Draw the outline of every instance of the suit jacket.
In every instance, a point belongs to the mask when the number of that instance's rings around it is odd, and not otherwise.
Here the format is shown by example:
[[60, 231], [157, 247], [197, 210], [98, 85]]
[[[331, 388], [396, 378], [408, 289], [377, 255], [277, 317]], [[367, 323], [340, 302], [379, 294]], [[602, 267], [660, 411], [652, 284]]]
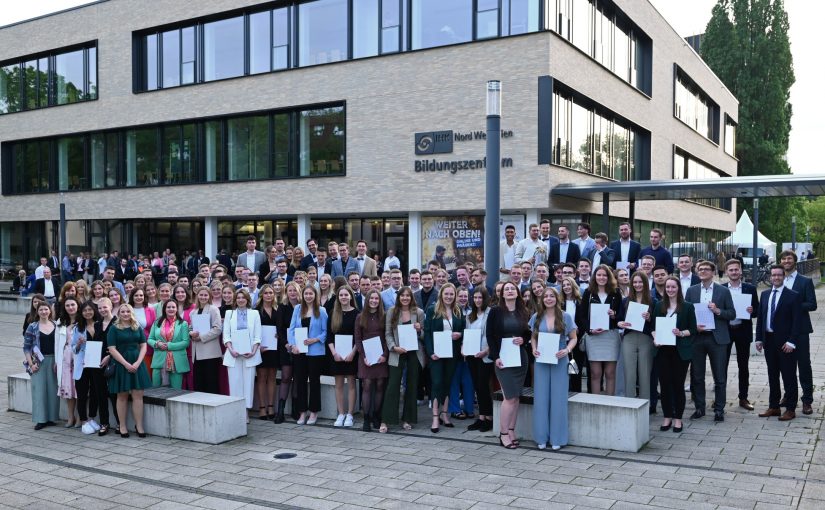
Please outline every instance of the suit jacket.
[[[324, 269], [324, 274], [326, 274], [332, 276], [332, 261], [331, 261], [327, 259], [323, 267]], [[318, 268], [322, 267], [317, 263], [312, 264], [317, 268]], [[320, 279], [320, 275], [319, 273], [319, 277]]]
[[629, 247], [627, 260], [622, 260], [621, 244], [621, 240], [616, 240], [610, 243], [608, 247], [615, 251], [616, 262], [625, 262], [637, 264], [638, 262], [641, 250], [641, 244], [631, 239]]
[[[722, 345], [726, 345], [730, 343], [729, 327], [728, 324], [730, 320], [734, 319], [736, 314], [729, 288], [713, 282], [711, 301], [720, 309], [720, 314], [714, 316], [715, 328], [712, 332], [716, 343]], [[701, 307], [701, 299], [702, 285], [700, 284], [689, 287], [684, 300]]]
[[[600, 255], [600, 264], [604, 264], [614, 269], [615, 269], [616, 265], [616, 255], [615, 251], [608, 247], [605, 247], [602, 251]], [[597, 253], [600, 253], [595, 249], [591, 251], [589, 256], [585, 255], [588, 258], [593, 262]]]
[[[780, 346], [789, 341], [798, 347], [798, 340], [803, 331], [803, 325], [800, 319], [802, 314], [801, 295], [793, 290], [785, 288], [780, 295], [775, 307], [774, 317], [771, 324], [773, 331], [774, 339]], [[763, 291], [757, 319], [756, 342], [764, 342], [767, 331], [767, 321], [770, 310], [771, 289]]]
[[[683, 302], [681, 311], [676, 314], [676, 327], [682, 331], [686, 330], [690, 330], [690, 336], [686, 337], [676, 337], [676, 348], [680, 358], [684, 361], [691, 361], [693, 356], [692, 345], [693, 337], [698, 333], [694, 308], [694, 304], [687, 302]], [[655, 317], [666, 317], [668, 302], [660, 302], [655, 307]], [[660, 349], [656, 348], [655, 356]], [[655, 318], [653, 322], [655, 326]]]
[[[364, 258], [364, 268], [362, 273], [361, 271], [361, 276], [377, 276], [378, 274], [376, 262], [369, 256], [365, 255]], [[356, 271], [358, 268], [358, 262], [357, 257], [353, 257], [356, 261]]]
[[431, 305], [432, 305], [437, 301], [438, 291], [433, 286], [431, 292], [424, 303], [423, 301], [422, 294], [423, 289], [415, 292], [414, 297], [416, 303], [418, 307], [425, 311], [427, 311]]
[[[580, 252], [582, 257], [587, 258], [592, 260], [592, 257], [596, 249], [595, 240], [592, 238], [588, 238], [583, 249], [579, 247]], [[576, 239], [571, 241], [578, 245], [581, 241], [581, 239]]]
[[349, 257], [344, 267], [342, 260], [339, 258], [332, 263], [332, 270], [331, 275], [334, 279], [337, 276], [342, 276], [346, 278], [348, 274], [352, 271], [359, 272], [359, 269], [357, 261], [354, 257]]
[[[261, 343], [261, 322], [259, 310], [254, 309], [247, 309], [247, 327], [252, 345]], [[230, 342], [237, 331], [237, 310], [231, 309], [225, 312], [222, 328], [223, 344]], [[245, 362], [243, 357], [236, 358], [236, 365], [243, 362], [245, 366], [256, 366], [261, 363], [262, 359], [260, 349], [258, 349], [255, 355]]]
[[[746, 282], [741, 282], [741, 292], [744, 294], [751, 294], [751, 304], [753, 311], [751, 315], [751, 319], [743, 319], [740, 327], [743, 327], [751, 341], [753, 340], [753, 323], [752, 319], [757, 317], [759, 310], [759, 303], [757, 295], [757, 290], [755, 286]], [[724, 284], [725, 287], [730, 287], [729, 282]]]
[[800, 294], [800, 300], [799, 304], [801, 308], [801, 312], [799, 318], [801, 322], [800, 327], [800, 332], [809, 334], [813, 332], [812, 324], [809, 313], [817, 309], [817, 303], [813, 283], [811, 279], [798, 273], [797, 273], [792, 290]]
[[[184, 320], [178, 320], [175, 325], [172, 340], [167, 343], [167, 350], [172, 353], [175, 367], [175, 373], [184, 373], [189, 372], [190, 368], [186, 351], [190, 344], [189, 331], [189, 326]], [[162, 351], [157, 348], [157, 343], [161, 341], [165, 342], [161, 328], [155, 323], [152, 327], [147, 343], [155, 350], [152, 359], [152, 368], [159, 370], [163, 368], [166, 362], [166, 356]], [[110, 335], [115, 328], [109, 329]]]
[[577, 264], [579, 259], [581, 258], [581, 254], [578, 245], [571, 240], [568, 245], [568, 248], [566, 260], [560, 260], [560, 244], [555, 244], [552, 246], [549, 258], [550, 263], [554, 265], [567, 262]]
[[[256, 273], [260, 265], [266, 261], [266, 256], [262, 251], [255, 250], [254, 255], [254, 260], [253, 269]], [[247, 263], [247, 258], [249, 255], [246, 251], [238, 256], [237, 265], [244, 267], [250, 267]]]
[[[37, 293], [44, 294], [45, 290], [45, 278], [40, 278], [35, 280], [33, 290], [32, 288], [32, 293], [37, 294]], [[52, 282], [54, 289], [55, 298], [59, 297], [61, 286], [59, 282], [52, 276]]]
[[315, 264], [315, 257], [310, 253], [309, 253], [303, 257], [300, 262], [299, 266], [301, 270], [306, 271], [306, 269], [310, 266]]

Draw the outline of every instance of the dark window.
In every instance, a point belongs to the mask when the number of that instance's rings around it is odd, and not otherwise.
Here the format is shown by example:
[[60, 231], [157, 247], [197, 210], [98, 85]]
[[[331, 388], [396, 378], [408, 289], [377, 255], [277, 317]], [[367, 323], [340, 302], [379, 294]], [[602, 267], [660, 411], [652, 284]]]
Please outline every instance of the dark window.
[[290, 115], [286, 113], [281, 114], [277, 114], [273, 116], [273, 169], [275, 177], [285, 177], [289, 176], [290, 160]]
[[78, 136], [76, 137], [65, 137], [57, 139], [57, 162], [59, 191], [71, 190], [77, 190], [88, 189], [84, 171], [84, 137]]
[[180, 69], [181, 65], [180, 54], [180, 30], [173, 30], [162, 33], [162, 74], [163, 78], [162, 83], [164, 88], [179, 86], [181, 82], [180, 77]]
[[465, 42], [472, 40], [473, 20], [473, 0], [454, 0], [447, 2], [440, 0], [412, 0], [412, 49], [421, 49]]
[[[723, 172], [699, 160], [690, 154], [675, 146], [673, 161], [673, 178], [679, 180], [703, 180], [727, 177]], [[700, 199], [690, 199], [686, 201], [730, 211], [732, 207], [732, 200], [729, 198], [704, 198]]]
[[204, 123], [204, 161], [206, 181], [211, 182], [217, 181], [223, 179], [223, 153], [224, 149], [223, 134], [223, 123], [220, 121], [209, 121]]
[[112, 188], [117, 186], [118, 150], [118, 137], [117, 133], [109, 132], [111, 133], [96, 133], [91, 135], [90, 140], [91, 145], [90, 152], [91, 160], [90, 164], [91, 172], [91, 189]]
[[163, 130], [163, 183], [168, 184], [177, 184], [198, 182], [195, 170], [195, 127], [192, 123], [180, 125], [176, 124], [168, 126]]
[[249, 46], [250, 50], [249, 65], [249, 70], [250, 74], [255, 74], [271, 71], [270, 59], [271, 43], [271, 32], [270, 30], [271, 14], [270, 10], [249, 15]]
[[298, 34], [299, 66], [306, 66], [346, 60], [348, 56], [348, 23], [348, 0], [319, 0], [314, 2], [299, 4], [298, 21]]
[[343, 107], [333, 107], [322, 109], [299, 111], [299, 144], [300, 176], [331, 174], [341, 174], [345, 172], [345, 155], [344, 146], [345, 136], [344, 125], [345, 121]]
[[204, 41], [204, 62], [203, 66], [204, 72], [204, 81], [211, 81], [240, 76], [244, 74], [244, 17], [239, 17], [207, 23], [203, 25]]
[[151, 186], [159, 184], [159, 171], [157, 129], [153, 128], [144, 128], [126, 131], [125, 139], [126, 159], [126, 180], [127, 186]]
[[12, 150], [15, 173], [14, 186], [15, 190], [22, 193], [35, 192], [49, 192], [48, 164], [49, 166], [48, 142], [39, 141], [15, 144]]
[[227, 128], [228, 180], [232, 181], [237, 180], [262, 179], [270, 177], [268, 152], [269, 152], [268, 126], [269, 122], [267, 116], [255, 116], [231, 119], [227, 120]]
[[21, 85], [21, 67], [18, 63], [0, 67], [0, 113], [7, 113], [16, 112], [22, 110]]
[[39, 107], [38, 100], [38, 85], [39, 81], [38, 64], [38, 60], [34, 59], [24, 63], [23, 68], [25, 82], [24, 87], [26, 109], [35, 109]]

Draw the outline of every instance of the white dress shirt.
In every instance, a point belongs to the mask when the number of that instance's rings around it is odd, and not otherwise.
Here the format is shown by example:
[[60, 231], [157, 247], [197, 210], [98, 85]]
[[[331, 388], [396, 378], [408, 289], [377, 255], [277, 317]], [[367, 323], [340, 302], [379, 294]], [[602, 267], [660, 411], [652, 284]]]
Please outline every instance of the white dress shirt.
[[632, 262], [628, 260], [629, 254], [630, 243], [630, 239], [626, 240], [620, 240], [620, 261], [627, 262]]
[[[742, 288], [741, 281], [740, 281], [738, 286], [735, 287], [729, 284], [728, 287], [731, 294], [742, 294]], [[742, 319], [739, 319], [735, 318], [729, 322], [729, 325], [739, 325], [742, 323]]]
[[44, 297], [48, 298], [52, 298], [56, 297], [54, 285], [52, 279], [44, 279]]
[[684, 298], [688, 289], [691, 285], [692, 278], [693, 274], [689, 272], [686, 277], [680, 273], [680, 280], [682, 293]]
[[790, 275], [786, 276], [784, 282], [784, 286], [789, 289], [793, 290], [793, 286], [795, 282], [796, 278], [798, 274], [798, 271], [794, 270]]
[[713, 282], [706, 288], [702, 283], [700, 290], [700, 302], [703, 304], [708, 304], [712, 302], [713, 286]]
[[784, 287], [780, 286], [780, 287], [771, 289], [771, 293], [768, 299], [767, 313], [766, 324], [766, 331], [772, 333], [773, 329], [771, 309], [773, 304], [774, 311], [780, 300], [782, 292]]
[[43, 265], [39, 266], [35, 269], [35, 279], [39, 279], [43, 278], [44, 269], [48, 267], [46, 266], [41, 266]]

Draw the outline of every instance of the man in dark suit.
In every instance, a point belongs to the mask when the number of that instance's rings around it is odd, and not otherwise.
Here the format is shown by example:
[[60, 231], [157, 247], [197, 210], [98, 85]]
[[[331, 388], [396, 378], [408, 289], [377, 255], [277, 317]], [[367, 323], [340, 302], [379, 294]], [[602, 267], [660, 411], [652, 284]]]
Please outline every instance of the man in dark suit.
[[594, 237], [595, 247], [590, 258], [593, 269], [603, 264], [615, 269], [616, 267], [616, 252], [607, 246], [608, 242], [608, 237], [605, 233], [599, 232]]
[[571, 241], [569, 237], [569, 228], [563, 225], [558, 228], [558, 235], [559, 243], [552, 246], [549, 257], [550, 263], [554, 265], [561, 263], [571, 263], [575, 264], [580, 260], [581, 256], [578, 244]]
[[339, 259], [334, 261], [332, 265], [331, 275], [333, 279], [338, 276], [342, 276], [346, 277], [352, 271], [359, 272], [359, 267], [356, 259], [349, 256], [348, 246], [345, 242], [338, 245], [338, 251], [340, 256]]
[[[756, 340], [756, 348], [760, 351], [764, 350], [768, 370], [769, 384], [769, 405], [767, 410], [758, 416], [762, 417], [778, 416], [780, 421], [794, 420], [798, 397], [798, 389], [796, 373], [798, 348], [802, 329], [800, 295], [784, 285], [785, 271], [781, 265], [771, 267], [771, 289], [763, 291], [757, 319]], [[784, 403], [786, 410], [783, 414], [780, 409], [780, 375], [785, 392]]]
[[640, 260], [641, 245], [632, 239], [632, 230], [629, 222], [622, 222], [619, 227], [619, 239], [610, 243], [609, 247], [615, 252], [616, 256], [617, 268], [619, 262], [626, 264], [631, 274], [636, 268], [639, 258]]
[[[725, 285], [730, 291], [733, 297], [737, 294], [750, 295], [751, 303], [747, 310], [751, 317], [747, 319], [732, 319], [729, 324], [729, 334], [732, 342], [728, 346], [728, 361], [732, 350], [732, 345], [736, 346], [739, 385], [739, 407], [748, 410], [753, 410], [754, 406], [748, 400], [749, 378], [749, 370], [748, 365], [750, 354], [750, 345], [753, 340], [753, 324], [752, 319], [757, 316], [758, 306], [757, 289], [751, 284], [742, 281], [742, 265], [737, 259], [731, 259], [726, 262], [725, 270], [729, 280]], [[682, 264], [681, 256], [678, 263], [681, 270]]]
[[362, 310], [363, 300], [363, 295], [360, 291], [360, 277], [356, 271], [352, 271], [346, 276], [348, 284], [353, 291], [354, 296], [355, 300], [354, 305], [358, 310]]
[[316, 250], [316, 261], [313, 265], [317, 268], [317, 278], [319, 281], [322, 275], [326, 274], [331, 276], [332, 272], [332, 262], [327, 257], [327, 252], [326, 248], [322, 247], [318, 247]]
[[801, 401], [802, 401], [802, 413], [808, 415], [812, 414], [813, 391], [813, 380], [810, 357], [810, 335], [813, 331], [810, 313], [818, 308], [812, 279], [798, 273], [797, 268], [798, 259], [796, 253], [790, 250], [786, 250], [780, 253], [780, 262], [785, 272], [785, 286], [793, 290], [799, 294], [800, 318], [800, 328], [796, 350], [796, 355], [799, 372], [799, 382], [802, 389]]
[[307, 240], [306, 244], [308, 252], [301, 260], [300, 265], [300, 270], [305, 271], [308, 267], [317, 263], [317, 258], [316, 254], [317, 248], [317, 241], [311, 238]]
[[695, 410], [690, 419], [699, 419], [705, 415], [705, 376], [706, 358], [710, 360], [715, 389], [714, 412], [714, 421], [720, 422], [724, 421], [724, 409], [726, 397], [727, 358], [727, 346], [730, 342], [728, 322], [735, 318], [735, 310], [730, 292], [726, 287], [713, 282], [716, 269], [714, 262], [702, 261], [697, 268], [701, 282], [688, 290], [684, 301], [694, 303], [698, 311], [701, 306], [711, 311], [714, 317], [714, 329], [708, 330], [703, 326], [698, 326], [699, 333], [693, 338], [693, 352], [691, 380]]
[[540, 224], [540, 240], [544, 242], [548, 246], [546, 247], [548, 255], [551, 251], [553, 246], [558, 244], [559, 240], [557, 237], [550, 235], [551, 223], [549, 219], [543, 219]]
[[438, 293], [434, 286], [434, 276], [428, 271], [423, 271], [421, 274], [421, 289], [414, 293], [414, 298], [418, 307], [425, 311], [433, 304], [436, 302]]
[[60, 292], [60, 284], [52, 278], [52, 270], [48, 267], [43, 270], [43, 278], [39, 278], [35, 280], [32, 292], [36, 294], [42, 294], [46, 299], [49, 304], [55, 304]]
[[204, 256], [203, 250], [198, 250], [197, 253], [192, 255], [187, 263], [187, 271], [191, 278], [195, 276], [199, 272], [199, 267], [203, 264], [209, 264], [210, 262], [209, 258]]
[[692, 257], [686, 253], [679, 256], [677, 263], [683, 296], [684, 297], [688, 289], [692, 286], [700, 283], [699, 277], [693, 271]]

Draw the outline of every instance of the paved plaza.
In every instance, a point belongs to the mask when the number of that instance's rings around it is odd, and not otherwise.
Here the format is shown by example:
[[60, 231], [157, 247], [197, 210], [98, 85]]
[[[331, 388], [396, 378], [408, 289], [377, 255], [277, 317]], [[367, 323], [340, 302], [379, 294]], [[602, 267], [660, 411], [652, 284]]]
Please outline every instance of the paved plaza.
[[[467, 421], [434, 435], [429, 432], [428, 408], [422, 406], [419, 424], [412, 432], [394, 431], [386, 435], [334, 428], [328, 420], [315, 426], [279, 425], [252, 419], [248, 437], [216, 446], [155, 437], [122, 439], [114, 433], [102, 438], [57, 426], [34, 432], [29, 415], [7, 411], [6, 375], [21, 372], [21, 316], [0, 314], [0, 458], [0, 508], [84, 508], [215, 508], [420, 509], [429, 508], [480, 509], [505, 508], [679, 508], [700, 509], [825, 508], [825, 436], [822, 429], [825, 406], [825, 351], [821, 337], [825, 328], [825, 289], [818, 290], [819, 310], [812, 315], [815, 332], [812, 348], [815, 391], [814, 414], [785, 423], [756, 417], [766, 407], [768, 390], [764, 358], [751, 357], [751, 399], [758, 409], [750, 413], [736, 406], [736, 357], [729, 369], [726, 422], [714, 423], [711, 417], [686, 422], [683, 433], [659, 432], [660, 415], [650, 419], [652, 441], [637, 454], [570, 447], [557, 452], [537, 450], [532, 442], [524, 440], [520, 449], [510, 451], [497, 446], [495, 431], [485, 434], [464, 431]], [[277, 460], [274, 455], [287, 452], [298, 454], [293, 459]]]

